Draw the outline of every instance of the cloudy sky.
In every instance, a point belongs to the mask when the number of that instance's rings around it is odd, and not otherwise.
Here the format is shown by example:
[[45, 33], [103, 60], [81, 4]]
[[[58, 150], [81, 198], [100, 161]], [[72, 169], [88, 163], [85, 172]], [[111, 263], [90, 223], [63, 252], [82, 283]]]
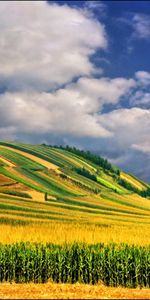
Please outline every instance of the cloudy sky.
[[114, 164], [145, 179], [150, 181], [150, 42], [150, 3], [146, 1], [51, 1], [47, 2], [33, 1], [0, 1], [0, 135], [0, 139], [25, 142], [69, 145], [94, 151], [109, 159]]

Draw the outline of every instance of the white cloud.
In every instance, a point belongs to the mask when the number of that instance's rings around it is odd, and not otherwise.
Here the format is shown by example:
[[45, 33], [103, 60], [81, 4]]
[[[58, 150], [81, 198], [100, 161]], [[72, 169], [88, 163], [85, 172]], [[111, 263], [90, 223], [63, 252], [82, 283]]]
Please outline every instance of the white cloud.
[[49, 134], [52, 133], [62, 134], [66, 135], [69, 134], [75, 137], [78, 136], [97, 138], [102, 137], [108, 137], [113, 134], [103, 126], [99, 120], [99, 113], [105, 103], [117, 103], [122, 95], [128, 92], [135, 84], [134, 80], [130, 79], [117, 78], [112, 80], [105, 78], [101, 79], [85, 78], [81, 78], [76, 83], [68, 84], [64, 89], [60, 89], [52, 93], [34, 91], [24, 92], [8, 92], [0, 95], [0, 119], [1, 126], [13, 126], [16, 128], [16, 132], [29, 133]]
[[26, 88], [27, 86], [38, 89], [47, 89], [67, 82], [78, 76], [89, 75], [95, 71], [95, 67], [90, 61], [90, 56], [99, 48], [107, 48], [107, 40], [104, 26], [93, 18], [84, 13], [84, 11], [73, 8], [66, 5], [62, 6], [42, 1], [2, 1], [0, 4], [0, 24], [1, 28], [0, 37], [0, 76], [1, 80], [5, 80], [10, 88]]
[[150, 94], [149, 92], [145, 92], [141, 90], [139, 90], [135, 92], [136, 93], [132, 95], [130, 99], [130, 103], [132, 106], [136, 106], [143, 105], [141, 106], [145, 105], [143, 106], [150, 104]]
[[[110, 112], [111, 113], [104, 114], [101, 116], [105, 118], [107, 115], [107, 117], [110, 122], [108, 122], [108, 129], [109, 127], [109, 126], [113, 125], [113, 128], [120, 130], [120, 126], [124, 127], [124, 129], [128, 128], [132, 126], [133, 130], [137, 130], [136, 129], [133, 125], [137, 123], [139, 123], [139, 129], [142, 130], [145, 128], [145, 124], [150, 124], [150, 110], [134, 107], [130, 109], [126, 109], [124, 108], [115, 110]], [[142, 127], [141, 124], [142, 122], [144, 123]], [[145, 122], [143, 122], [143, 121], [145, 120]]]
[[150, 141], [144, 141], [143, 143], [135, 144], [132, 145], [132, 148], [141, 151], [139, 152], [150, 153]]
[[71, 134], [73, 136], [91, 136], [95, 137], [108, 136], [110, 135], [109, 131], [105, 130], [98, 122], [97, 116], [88, 114], [85, 109], [81, 110], [77, 103], [74, 100], [74, 98], [70, 99], [73, 95], [64, 90], [60, 90], [60, 91], [53, 94], [32, 92], [28, 93], [6, 93], [0, 96], [0, 118], [1, 126], [13, 126], [17, 132], [34, 134], [49, 134], [54, 133], [68, 135], [66, 134]]
[[112, 79], [103, 77], [103, 78], [98, 79], [92, 78], [82, 78], [78, 80], [77, 84], [72, 84], [70, 88], [78, 93], [78, 99], [80, 99], [80, 103], [83, 104], [85, 96], [89, 99], [88, 107], [91, 108], [93, 102], [93, 107], [98, 111], [102, 108], [104, 104], [108, 104], [110, 103], [114, 104], [119, 102], [121, 97], [128, 94], [129, 91], [134, 87], [135, 87], [136, 83], [133, 79], [119, 78]]
[[107, 7], [105, 3], [101, 1], [96, 0], [98, 1], [91, 0], [93, 1], [85, 1], [85, 8], [92, 11], [96, 11], [100, 13], [102, 14], [100, 15], [105, 15]]
[[137, 13], [129, 12], [125, 11], [123, 15], [117, 19], [120, 23], [121, 26], [124, 25], [129, 27], [131, 31], [127, 38], [126, 43], [127, 49], [126, 49], [128, 54], [132, 54], [136, 46], [135, 41], [141, 40], [149, 42], [150, 40], [150, 14]]
[[134, 15], [132, 20], [132, 24], [135, 34], [137, 38], [146, 39], [148, 39], [149, 41], [150, 35], [150, 16], [145, 14], [138, 14], [138, 13]]
[[[12, 126], [15, 130], [16, 135], [21, 133], [40, 134], [56, 133], [59, 134], [69, 134], [73, 136], [106, 137], [111, 135], [110, 130], [108, 130], [99, 122], [99, 113], [105, 103], [118, 103], [123, 95], [128, 93], [131, 88], [135, 86], [135, 81], [132, 79], [118, 78], [112, 79], [106, 78], [96, 79], [91, 77], [93, 73], [97, 71], [96, 67], [90, 62], [90, 55], [95, 53], [98, 48], [106, 49], [107, 45], [107, 39], [104, 26], [84, 10], [70, 7], [66, 5], [60, 5], [40, 1], [20, 2], [2, 1], [0, 7], [0, 23], [1, 27], [0, 40], [0, 81], [4, 80], [9, 92], [0, 95], [0, 121], [1, 127], [8, 127]], [[89, 2], [87, 7], [103, 7], [102, 3]], [[57, 86], [65, 83], [65, 87], [59, 89], [54, 92], [46, 92], [50, 87], [52, 90]], [[70, 83], [75, 76], [83, 76], [75, 83]]]
[[131, 172], [137, 175], [146, 180], [150, 180], [149, 169], [150, 153], [149, 133], [150, 125], [150, 110], [133, 107], [129, 109], [119, 109], [100, 116], [100, 124], [108, 130], [112, 131], [113, 135], [109, 139], [105, 140], [97, 141], [95, 144], [95, 148], [100, 151], [102, 155], [107, 157], [113, 164], [118, 166], [126, 171]]
[[130, 109], [121, 109], [115, 110], [109, 113], [101, 115], [100, 118], [100, 123], [108, 130], [112, 131], [113, 133], [112, 147], [116, 148], [118, 152], [122, 153], [131, 149], [133, 144], [137, 144], [137, 145], [149, 139], [150, 117], [150, 110], [148, 110], [134, 107]]
[[139, 71], [135, 73], [135, 76], [137, 80], [140, 85], [146, 86], [150, 85], [150, 73], [145, 71]]

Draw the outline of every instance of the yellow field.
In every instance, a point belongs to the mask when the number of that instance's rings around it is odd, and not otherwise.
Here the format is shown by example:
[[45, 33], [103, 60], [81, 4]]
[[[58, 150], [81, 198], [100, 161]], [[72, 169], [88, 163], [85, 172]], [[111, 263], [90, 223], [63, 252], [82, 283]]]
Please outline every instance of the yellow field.
[[[150, 226], [124, 226], [120, 226], [114, 225], [106, 227], [102, 226], [90, 225], [83, 225], [76, 223], [50, 222], [44, 223], [34, 223], [31, 225], [21, 226], [23, 225], [13, 226], [4, 224], [0, 226], [1, 233], [0, 238], [0, 243], [12, 243], [24, 241], [34, 242], [41, 243], [39, 242], [45, 243], [49, 242], [50, 243], [58, 244], [78, 242], [84, 242], [90, 244], [101, 243], [108, 243], [112, 242], [117, 243], [125, 243], [138, 245], [143, 246], [150, 244]], [[20, 217], [22, 221], [24, 217]]]
[[126, 174], [122, 172], [121, 173], [120, 178], [121, 176], [121, 178], [126, 180], [131, 184], [140, 190], [143, 190], [145, 188], [143, 184], [132, 177], [128, 174]]
[[52, 283], [42, 284], [14, 284], [4, 283], [0, 285], [0, 298], [3, 299], [61, 299], [150, 299], [150, 289], [131, 289], [118, 287], [118, 288], [107, 287], [101, 284], [92, 286], [93, 285], [79, 284], [56, 284]]

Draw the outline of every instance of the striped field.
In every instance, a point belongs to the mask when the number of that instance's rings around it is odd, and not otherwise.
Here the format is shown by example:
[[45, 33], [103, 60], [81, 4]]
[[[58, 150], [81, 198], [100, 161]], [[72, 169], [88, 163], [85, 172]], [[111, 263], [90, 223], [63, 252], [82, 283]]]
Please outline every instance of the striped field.
[[[144, 198], [137, 194], [119, 185], [116, 179], [111, 172], [106, 172], [102, 168], [80, 156], [71, 153], [66, 150], [59, 148], [36, 145], [20, 144], [0, 142], [0, 221], [1, 231], [0, 242], [5, 243], [10, 243], [24, 241], [41, 242], [66, 243], [77, 241], [91, 243], [103, 242], [105, 243], [114, 242], [118, 243], [123, 242], [131, 244], [146, 245], [150, 244], [150, 202], [148, 198]], [[140, 190], [143, 190], [149, 186], [131, 175], [121, 172], [120, 177], [124, 179]], [[97, 182], [76, 172], [76, 168], [84, 168], [91, 174], [97, 177]]]

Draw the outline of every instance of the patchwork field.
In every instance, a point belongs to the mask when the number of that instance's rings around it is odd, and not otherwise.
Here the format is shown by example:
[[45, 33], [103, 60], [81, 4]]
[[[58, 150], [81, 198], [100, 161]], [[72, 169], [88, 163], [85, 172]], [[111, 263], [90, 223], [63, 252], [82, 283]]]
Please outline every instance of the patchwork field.
[[[0, 252], [2, 256], [4, 250], [3, 245], [9, 246], [11, 251], [11, 247], [17, 243], [19, 248], [23, 241], [31, 246], [37, 243], [43, 247], [48, 243], [55, 245], [71, 245], [67, 247], [70, 247], [75, 244], [80, 245], [96, 245], [103, 242], [106, 247], [113, 243], [119, 246], [122, 242], [130, 247], [133, 245], [146, 250], [140, 251], [146, 251], [148, 268], [145, 276], [149, 279], [145, 282], [143, 278], [142, 285], [149, 287], [150, 279], [150, 252], [149, 248], [150, 240], [150, 211], [149, 184], [143, 182], [132, 175], [126, 174], [111, 165], [105, 160], [87, 152], [81, 151], [74, 148], [51, 147], [44, 145], [33, 145], [5, 142], [0, 142], [0, 227], [1, 231], [0, 238]], [[4, 276], [1, 270], [1, 281], [10, 281], [10, 279]], [[143, 258], [139, 254], [139, 264], [143, 266], [142, 261]], [[57, 264], [61, 264], [59, 257]], [[113, 286], [113, 281], [108, 283]], [[12, 271], [16, 275], [18, 271]], [[12, 279], [15, 281], [17, 275]], [[109, 272], [109, 265], [106, 271]], [[75, 260], [79, 257], [75, 255]], [[122, 281], [122, 286], [124, 286], [124, 281]], [[6, 270], [7, 263], [4, 268]]]
[[[0, 205], [1, 225], [5, 234], [1, 234], [1, 242], [5, 243], [21, 241], [65, 243], [77, 241], [91, 243], [106, 242], [125, 242], [143, 245], [149, 244], [150, 240], [150, 201], [146, 198], [141, 197], [140, 195], [119, 185], [112, 172], [105, 170], [101, 167], [80, 156], [63, 149], [43, 146], [5, 143], [1, 142], [0, 147], [0, 157], [1, 161], [0, 172]], [[130, 175], [121, 172], [120, 177], [128, 181], [138, 188], [144, 190], [148, 185], [142, 183]], [[98, 179], [96, 181], [84, 174], [79, 174], [78, 170], [83, 168]], [[136, 235], [137, 229], [140, 234]]]

